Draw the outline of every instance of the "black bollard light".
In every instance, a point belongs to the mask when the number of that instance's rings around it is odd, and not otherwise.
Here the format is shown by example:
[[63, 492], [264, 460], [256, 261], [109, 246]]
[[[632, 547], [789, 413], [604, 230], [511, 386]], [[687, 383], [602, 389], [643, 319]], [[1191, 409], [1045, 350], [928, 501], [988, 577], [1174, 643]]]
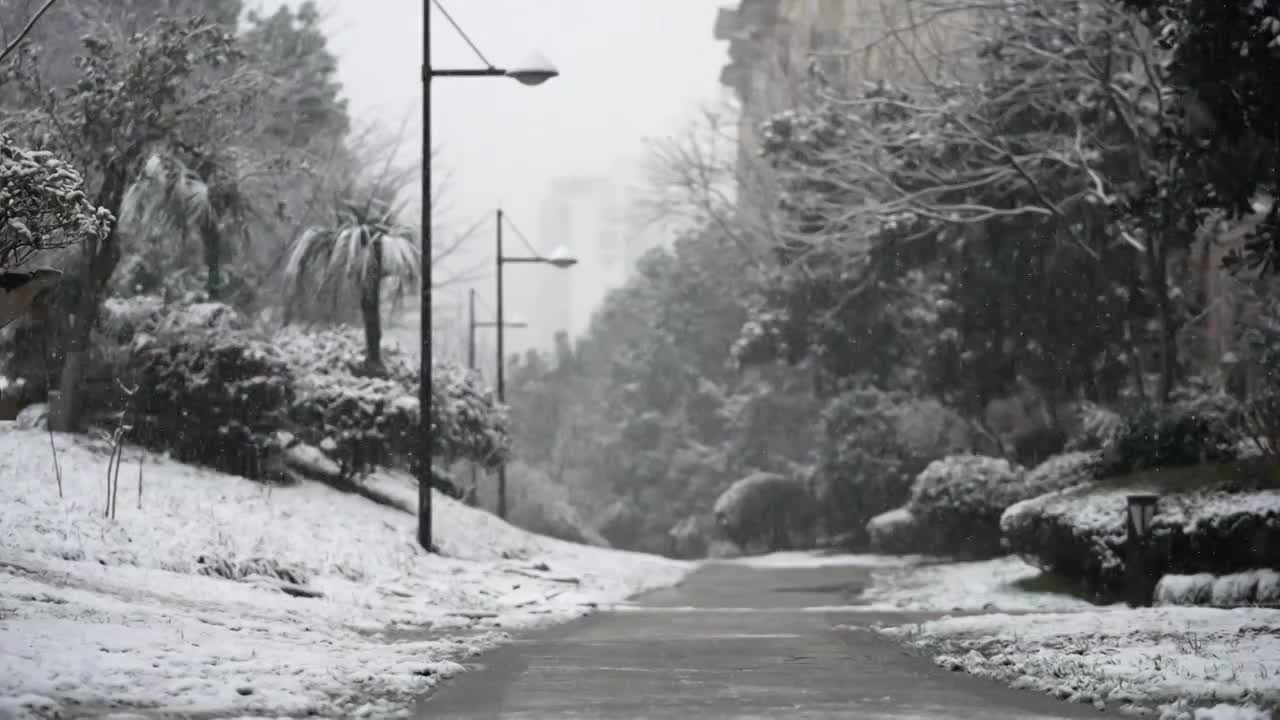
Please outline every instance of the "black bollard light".
[[1153, 574], [1149, 565], [1149, 550], [1151, 533], [1159, 497], [1152, 494], [1140, 494], [1127, 496], [1126, 517], [1126, 580], [1127, 602], [1132, 607], [1151, 606], [1154, 591]]

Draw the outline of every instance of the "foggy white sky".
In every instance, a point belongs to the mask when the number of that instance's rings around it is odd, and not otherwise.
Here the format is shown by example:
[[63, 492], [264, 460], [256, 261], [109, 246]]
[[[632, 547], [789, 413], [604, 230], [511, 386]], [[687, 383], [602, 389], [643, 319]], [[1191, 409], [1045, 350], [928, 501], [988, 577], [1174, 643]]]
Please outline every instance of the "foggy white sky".
[[[433, 141], [445, 154], [438, 166], [452, 174], [447, 216], [459, 226], [501, 205], [533, 241], [550, 246], [537, 238], [540, 204], [549, 181], [565, 175], [612, 175], [627, 184], [638, 180], [644, 138], [665, 136], [682, 130], [699, 106], [720, 98], [719, 69], [727, 60], [726, 47], [711, 36], [716, 9], [731, 0], [443, 0], [445, 6], [492, 62], [500, 67], [517, 63], [532, 51], [540, 51], [561, 70], [561, 77], [533, 89], [504, 78], [436, 80], [433, 95]], [[409, 112], [412, 137], [406, 149], [416, 153], [419, 147], [422, 0], [329, 0], [321, 3], [331, 17], [331, 44], [340, 58], [341, 77], [357, 123], [377, 118], [393, 131]], [[437, 67], [478, 67], [480, 63], [439, 12], [433, 13], [432, 63]], [[261, 0], [267, 10], [285, 0]]]

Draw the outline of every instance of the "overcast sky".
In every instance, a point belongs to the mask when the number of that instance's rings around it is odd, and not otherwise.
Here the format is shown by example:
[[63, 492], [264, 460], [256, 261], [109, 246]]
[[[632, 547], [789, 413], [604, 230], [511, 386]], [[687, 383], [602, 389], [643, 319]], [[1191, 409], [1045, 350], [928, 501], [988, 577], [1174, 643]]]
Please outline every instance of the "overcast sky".
[[[516, 65], [531, 52], [541, 52], [559, 68], [563, 76], [533, 89], [506, 79], [437, 79], [433, 94], [433, 140], [445, 153], [438, 165], [451, 174], [449, 216], [460, 225], [501, 205], [528, 236], [537, 234], [540, 203], [550, 180], [570, 174], [612, 174], [626, 182], [636, 180], [646, 137], [668, 136], [685, 127], [699, 106], [720, 98], [719, 69], [727, 60], [726, 47], [711, 36], [716, 9], [731, 0], [441, 0], [450, 13], [496, 66]], [[409, 113], [410, 152], [419, 151], [422, 0], [329, 0], [320, 2], [330, 15], [331, 41], [341, 63], [341, 76], [357, 122], [377, 119], [393, 131]], [[432, 18], [432, 63], [437, 67], [478, 67], [481, 63], [436, 10]], [[283, 0], [263, 0], [268, 9]]]

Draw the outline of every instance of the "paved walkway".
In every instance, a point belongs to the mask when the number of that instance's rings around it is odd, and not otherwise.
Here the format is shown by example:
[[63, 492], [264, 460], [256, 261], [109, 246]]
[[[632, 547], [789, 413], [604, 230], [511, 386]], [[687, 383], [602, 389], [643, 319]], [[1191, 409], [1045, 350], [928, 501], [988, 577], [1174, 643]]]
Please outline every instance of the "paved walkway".
[[651, 594], [631, 605], [528, 637], [478, 659], [479, 665], [419, 704], [418, 718], [466, 718], [620, 720], [701, 720], [705, 718], [865, 719], [1038, 720], [1104, 717], [1099, 711], [942, 669], [864, 628], [878, 621], [909, 622], [926, 618], [917, 614], [862, 613], [845, 608], [869, 580], [866, 570], [843, 567], [760, 570], [718, 563], [697, 571], [680, 587]]

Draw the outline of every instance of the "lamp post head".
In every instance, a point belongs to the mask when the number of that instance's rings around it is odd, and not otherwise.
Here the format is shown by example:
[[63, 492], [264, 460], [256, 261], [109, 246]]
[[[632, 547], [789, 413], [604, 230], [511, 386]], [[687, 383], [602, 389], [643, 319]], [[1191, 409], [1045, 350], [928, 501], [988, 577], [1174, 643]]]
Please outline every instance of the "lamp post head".
[[1127, 511], [1134, 530], [1139, 538], [1145, 538], [1150, 534], [1158, 500], [1158, 496], [1151, 494], [1127, 495]]
[[548, 80], [558, 76], [559, 72], [550, 61], [540, 54], [534, 53], [522, 63], [506, 71], [506, 75], [527, 86], [535, 86], [543, 84]]
[[578, 260], [572, 256], [564, 246], [559, 246], [546, 260], [546, 262], [557, 268], [565, 269], [577, 264]]

